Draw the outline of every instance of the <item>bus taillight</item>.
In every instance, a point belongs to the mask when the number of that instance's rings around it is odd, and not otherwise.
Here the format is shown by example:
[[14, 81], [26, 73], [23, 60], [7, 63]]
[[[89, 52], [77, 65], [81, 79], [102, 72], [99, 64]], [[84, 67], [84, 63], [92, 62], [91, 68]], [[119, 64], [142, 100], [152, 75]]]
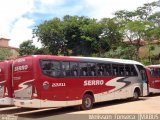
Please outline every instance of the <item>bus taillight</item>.
[[8, 95], [8, 91], [7, 87], [6, 87], [4, 95], [4, 97], [7, 97]]
[[33, 89], [32, 98], [37, 98], [38, 96], [36, 87], [33, 86]]

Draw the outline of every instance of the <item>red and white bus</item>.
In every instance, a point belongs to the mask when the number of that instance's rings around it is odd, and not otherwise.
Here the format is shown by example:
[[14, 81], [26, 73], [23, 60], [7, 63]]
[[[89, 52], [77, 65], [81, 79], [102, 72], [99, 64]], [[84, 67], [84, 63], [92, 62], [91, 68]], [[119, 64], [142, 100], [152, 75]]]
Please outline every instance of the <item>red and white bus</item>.
[[148, 68], [147, 72], [148, 70], [147, 74], [148, 73], [149, 89], [149, 92], [152, 93], [160, 93], [160, 65], [148, 65], [150, 66], [145, 66]]
[[118, 99], [133, 98], [137, 100], [139, 96], [144, 96], [148, 95], [148, 88], [146, 71], [144, 67], [141, 63], [135, 61], [129, 60], [102, 58], [80, 57], [75, 57], [43, 55], [33, 55], [31, 56], [26, 56], [15, 60], [13, 64], [13, 70], [14, 92], [14, 103], [16, 106], [32, 108], [38, 108], [59, 107], [80, 105], [82, 109], [91, 109], [94, 103], [111, 100]]
[[0, 62], [0, 105], [13, 105], [13, 97], [12, 82], [12, 61], [6, 61], [8, 60]]

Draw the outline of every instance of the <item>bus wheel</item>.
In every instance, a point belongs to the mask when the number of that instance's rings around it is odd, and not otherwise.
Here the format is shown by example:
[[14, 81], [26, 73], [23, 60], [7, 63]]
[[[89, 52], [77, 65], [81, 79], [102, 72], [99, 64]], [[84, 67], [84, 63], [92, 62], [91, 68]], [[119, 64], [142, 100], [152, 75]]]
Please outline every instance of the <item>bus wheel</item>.
[[133, 100], [138, 100], [139, 98], [139, 91], [137, 90], [135, 90], [133, 94]]
[[90, 95], [90, 94], [86, 94], [83, 96], [81, 108], [83, 110], [88, 110], [92, 108], [93, 106], [93, 96]]

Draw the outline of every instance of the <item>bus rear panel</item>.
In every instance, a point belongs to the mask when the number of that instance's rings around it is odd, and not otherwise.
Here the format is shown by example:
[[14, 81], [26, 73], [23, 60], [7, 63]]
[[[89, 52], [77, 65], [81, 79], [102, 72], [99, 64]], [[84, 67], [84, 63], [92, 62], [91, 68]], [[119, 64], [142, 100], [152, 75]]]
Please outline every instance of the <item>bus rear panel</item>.
[[12, 81], [12, 61], [3, 61], [1, 62], [0, 63], [0, 105], [13, 105], [13, 96]]
[[[14, 90], [14, 104], [18, 106], [25, 105], [23, 106], [29, 107], [33, 107], [31, 106], [38, 108], [40, 107], [40, 102], [35, 99], [41, 96], [39, 95], [38, 94], [38, 93], [35, 87], [34, 88], [36, 81], [35, 83], [36, 78], [34, 77], [36, 73], [35, 74], [34, 68], [35, 64], [32, 57], [23, 57], [25, 58], [21, 58], [14, 61], [13, 68], [13, 74]], [[26, 104], [28, 103], [29, 105]]]

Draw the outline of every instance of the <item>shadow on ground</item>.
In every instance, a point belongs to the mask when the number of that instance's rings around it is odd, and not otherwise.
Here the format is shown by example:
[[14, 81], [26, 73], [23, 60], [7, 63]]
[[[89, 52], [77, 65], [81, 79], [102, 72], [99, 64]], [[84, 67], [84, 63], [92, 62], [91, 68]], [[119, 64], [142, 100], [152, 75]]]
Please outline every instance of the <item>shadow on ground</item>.
[[[24, 119], [26, 120], [30, 120], [35, 119], [44, 120], [42, 119], [46, 120], [44, 119], [50, 120], [51, 118], [53, 119], [55, 117], [62, 115], [64, 116], [66, 114], [71, 114], [73, 112], [79, 111], [73, 108], [75, 107], [64, 107], [66, 108], [61, 108], [53, 110], [49, 110], [36, 113], [26, 114], [19, 115], [19, 120], [26, 118]], [[95, 109], [108, 106], [112, 106], [120, 104], [126, 104], [130, 102], [138, 102], [136, 101], [135, 101], [128, 99], [124, 99], [126, 100], [116, 100], [104, 102], [94, 104], [93, 110], [94, 109]], [[140, 98], [138, 101], [140, 101], [147, 100], [145, 98]]]

